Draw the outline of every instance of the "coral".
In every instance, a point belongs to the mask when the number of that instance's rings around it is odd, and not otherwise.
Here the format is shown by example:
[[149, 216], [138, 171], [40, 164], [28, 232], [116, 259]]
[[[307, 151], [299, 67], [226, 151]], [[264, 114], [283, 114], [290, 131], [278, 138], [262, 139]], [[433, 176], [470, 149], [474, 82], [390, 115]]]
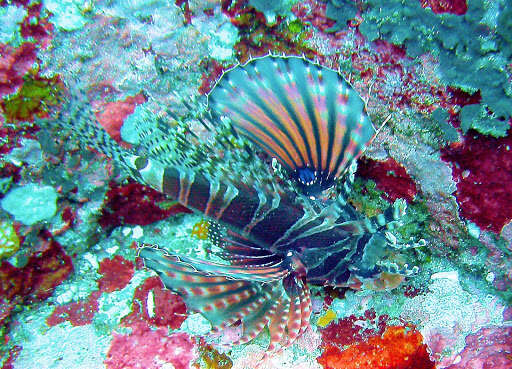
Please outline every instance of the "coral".
[[99, 272], [102, 276], [98, 281], [99, 289], [104, 292], [111, 292], [123, 289], [130, 281], [134, 273], [134, 264], [117, 254], [113, 259], [103, 259], [100, 263]]
[[446, 369], [463, 369], [467, 368], [498, 369], [506, 369], [512, 366], [512, 327], [488, 327], [481, 329], [477, 332], [466, 337], [466, 346], [462, 352], [461, 351], [455, 360], [457, 362], [444, 368]]
[[249, 0], [249, 5], [255, 8], [260, 12], [262, 12], [265, 16], [267, 24], [275, 24], [277, 16], [283, 16], [290, 12], [290, 8], [297, 0], [282, 0], [278, 1], [268, 0]]
[[123, 324], [128, 325], [141, 321], [149, 322], [149, 324], [161, 327], [168, 327], [172, 329], [178, 329], [186, 318], [186, 307], [180, 296], [164, 288], [162, 283], [158, 277], [150, 277], [143, 284], [136, 289], [134, 296], [132, 313], [123, 320]]
[[0, 7], [0, 23], [2, 24], [2, 28], [0, 31], [0, 44], [16, 43], [16, 42], [20, 37], [20, 24], [26, 16], [26, 11], [22, 7], [18, 7], [14, 5], [9, 5], [5, 7]]
[[435, 364], [430, 360], [426, 345], [422, 344], [423, 339], [421, 334], [414, 330], [410, 330], [406, 327], [395, 326], [388, 327], [382, 336], [378, 336], [370, 337], [367, 342], [358, 343], [350, 346], [345, 350], [341, 350], [334, 346], [329, 346], [321, 356], [316, 360], [326, 369], [368, 369], [372, 368], [379, 369], [435, 369]]
[[430, 7], [432, 11], [436, 14], [451, 13], [449, 14], [461, 15], [465, 14], [467, 10], [467, 0], [420, 0], [421, 5], [423, 8]]
[[166, 218], [172, 215], [190, 211], [177, 203], [168, 203], [164, 195], [146, 186], [136, 183], [130, 183], [123, 186], [112, 184], [110, 189], [107, 193], [101, 216], [98, 222], [103, 228], [112, 227], [116, 227], [122, 224], [139, 225], [146, 225]]
[[36, 60], [36, 45], [32, 43], [24, 43], [18, 49], [7, 45], [0, 44], [0, 97], [16, 92], [19, 87], [23, 84], [23, 77], [32, 67]]
[[337, 317], [335, 312], [330, 309], [328, 309], [323, 315], [318, 318], [317, 323], [318, 326], [324, 328], [333, 321]]
[[137, 105], [141, 104], [145, 102], [145, 97], [140, 94], [128, 97], [124, 100], [106, 103], [98, 107], [101, 112], [96, 113], [96, 116], [99, 122], [112, 138], [118, 142], [122, 142], [120, 130], [126, 117], [133, 113]]
[[358, 164], [358, 169], [356, 174], [365, 178], [369, 178], [375, 181], [379, 190], [384, 191], [387, 195], [387, 199], [392, 202], [399, 198], [404, 198], [409, 202], [413, 201], [418, 191], [415, 183], [407, 173], [406, 169], [400, 164], [391, 158], [384, 161], [377, 161], [366, 158], [360, 160]]
[[2, 209], [8, 212], [18, 221], [26, 225], [32, 225], [38, 222], [49, 219], [55, 215], [57, 208], [56, 202], [57, 200], [57, 194], [54, 188], [50, 186], [41, 186], [34, 184], [27, 184], [27, 185], [13, 189], [2, 199], [1, 204]]
[[[504, 136], [509, 127], [508, 122], [512, 116], [512, 101], [510, 82], [505, 61], [512, 52], [512, 43], [506, 31], [511, 27], [510, 9], [505, 5], [493, 8], [483, 0], [477, 0], [469, 2], [464, 16], [457, 16], [450, 14], [436, 14], [430, 9], [423, 9], [419, 1], [404, 2], [400, 0], [392, 0], [383, 8], [380, 1], [371, 0], [362, 16], [364, 20], [359, 27], [360, 32], [372, 41], [379, 38], [387, 40], [396, 45], [404, 45], [409, 55], [415, 57], [430, 52], [439, 59], [439, 72], [444, 83], [471, 93], [480, 91], [482, 98], [480, 105], [467, 108], [461, 119], [464, 128], [473, 128], [482, 133], [500, 137]], [[442, 8], [461, 13], [463, 9], [459, 2], [452, 2], [451, 7], [433, 6], [435, 10], [441, 12]], [[496, 21], [489, 21], [487, 17], [490, 12]]]
[[11, 222], [4, 221], [0, 221], [0, 259], [8, 257], [15, 253], [20, 247], [20, 239], [17, 233], [15, 228]]
[[7, 122], [27, 121], [32, 122], [36, 117], [41, 118], [48, 117], [48, 108], [57, 104], [57, 98], [55, 97], [61, 87], [60, 79], [57, 75], [51, 78], [44, 78], [37, 75], [37, 71], [31, 71], [25, 75], [23, 84], [19, 90], [15, 94], [5, 98], [0, 103], [0, 107], [5, 117]]
[[204, 365], [204, 369], [230, 369], [234, 366], [231, 360], [224, 352], [223, 354], [219, 353], [216, 349], [209, 345], [205, 345], [200, 347], [199, 351], [200, 355], [200, 359]]
[[198, 92], [203, 95], [205, 95], [210, 92], [213, 87], [224, 71], [224, 67], [215, 60], [211, 59], [203, 59], [201, 66], [207, 71], [203, 73], [201, 86], [199, 87]]
[[[54, 71], [58, 70], [63, 80], [80, 80], [79, 85], [91, 94], [96, 101], [100, 97], [107, 97], [111, 101], [118, 100], [144, 92], [146, 96], [161, 99], [161, 102], [169, 103], [174, 98], [168, 91], [179, 91], [182, 96], [194, 95], [200, 82], [201, 72], [199, 64], [208, 49], [209, 39], [192, 27], [183, 27], [184, 17], [182, 11], [172, 3], [165, 1], [138, 2], [134, 1], [118, 1], [96, 4], [93, 12], [98, 14], [94, 17], [88, 18], [91, 22], [78, 32], [61, 32], [52, 41], [53, 47], [41, 56], [41, 65], [46, 70]], [[84, 6], [84, 2], [79, 2], [78, 7]]]
[[281, 17], [277, 17], [271, 26], [267, 26], [267, 20], [263, 14], [251, 7], [245, 6], [248, 2], [246, 1], [239, 1], [235, 4], [231, 1], [223, 1], [222, 8], [225, 14], [231, 18], [231, 22], [239, 29], [240, 41], [233, 47], [236, 51], [238, 59], [242, 62], [247, 62], [251, 57], [267, 55], [270, 52], [277, 54], [298, 55], [304, 55], [312, 59], [317, 53], [311, 48], [307, 47], [304, 41], [308, 36], [308, 32], [301, 27], [301, 32], [294, 32], [297, 28], [298, 22], [288, 23]]
[[[0, 135], [3, 139], [0, 142], [0, 154], [6, 154], [10, 152], [13, 148], [21, 146], [21, 141], [23, 138], [32, 139], [36, 139], [35, 133], [39, 131], [40, 128], [37, 125], [31, 124], [20, 123], [21, 124], [11, 125], [12, 124], [0, 126]], [[7, 171], [12, 172], [12, 169]], [[1, 163], [4, 165], [6, 163]]]
[[131, 326], [133, 331], [128, 334], [122, 334], [114, 333], [112, 342], [108, 352], [105, 364], [108, 369], [135, 369], [139, 368], [156, 369], [164, 369], [170, 365], [176, 369], [189, 369], [192, 361], [196, 359], [197, 355], [196, 349], [193, 340], [185, 333], [175, 333], [168, 335], [168, 331], [164, 328], [160, 328], [153, 330], [144, 323], [140, 322]]
[[21, 25], [21, 35], [26, 39], [32, 39], [44, 49], [48, 46], [51, 40], [51, 36], [53, 29], [53, 25], [48, 22], [49, 15], [41, 18], [41, 11], [43, 7], [42, 3], [35, 2], [24, 7], [28, 10], [28, 14]]
[[71, 258], [65, 254], [61, 246], [56, 241], [51, 240], [47, 241], [43, 241], [39, 252], [29, 258], [26, 265], [20, 268], [16, 268], [6, 261], [3, 261], [0, 265], [0, 326], [5, 320], [16, 306], [28, 300], [43, 300], [49, 297], [53, 292], [54, 288], [69, 276], [73, 269]]
[[386, 195], [383, 191], [379, 191], [375, 182], [371, 180], [365, 181], [360, 178], [356, 178], [353, 185], [353, 190], [350, 194], [349, 200], [354, 206], [359, 211], [370, 217], [379, 214], [389, 206], [389, 202], [385, 199]]
[[324, 328], [319, 330], [322, 336], [323, 345], [342, 347], [363, 341], [370, 336], [382, 334], [385, 330], [388, 317], [384, 315], [377, 317], [374, 310], [366, 310], [363, 316], [357, 317], [353, 315], [340, 319], [335, 322], [328, 325]]
[[191, 233], [191, 235], [201, 240], [205, 240], [208, 238], [209, 232], [210, 223], [208, 220], [202, 219], [193, 226]]
[[347, 26], [347, 22], [355, 17], [358, 11], [355, 2], [351, 0], [340, 0], [336, 1], [328, 1], [326, 8], [326, 17], [335, 20], [335, 25], [328, 29], [324, 30], [326, 32], [333, 32], [337, 30], [341, 29]]
[[86, 325], [92, 323], [94, 315], [98, 310], [98, 299], [101, 293], [100, 291], [96, 291], [91, 294], [87, 300], [83, 301], [73, 302], [63, 305], [56, 306], [55, 310], [53, 312], [46, 320], [47, 325], [51, 327], [66, 321], [69, 321], [73, 327]]
[[57, 0], [49, 0], [45, 2], [45, 7], [51, 12], [52, 16], [50, 20], [54, 24], [60, 29], [67, 31], [74, 31], [83, 27], [89, 20], [84, 16], [88, 12], [91, 5], [87, 2], [72, 0], [61, 1]]
[[499, 138], [487, 137], [473, 133], [465, 136], [462, 142], [453, 144], [441, 150], [443, 160], [452, 163], [452, 173], [454, 180], [457, 184], [457, 190], [455, 194], [462, 215], [475, 223], [483, 230], [489, 230], [500, 234], [502, 227], [512, 219], [512, 190], [509, 185], [512, 181], [512, 137]]
[[503, 326], [503, 307], [499, 298], [488, 295], [486, 291], [475, 290], [475, 294], [468, 293], [462, 286], [472, 283], [467, 279], [459, 281], [458, 271], [450, 270], [445, 271], [433, 274], [427, 287], [428, 291], [422, 294], [407, 299], [400, 312], [400, 317], [406, 321], [414, 323], [421, 332], [433, 358], [442, 367], [450, 365], [458, 354], [466, 345], [466, 337], [477, 331], [482, 327], [493, 325]]

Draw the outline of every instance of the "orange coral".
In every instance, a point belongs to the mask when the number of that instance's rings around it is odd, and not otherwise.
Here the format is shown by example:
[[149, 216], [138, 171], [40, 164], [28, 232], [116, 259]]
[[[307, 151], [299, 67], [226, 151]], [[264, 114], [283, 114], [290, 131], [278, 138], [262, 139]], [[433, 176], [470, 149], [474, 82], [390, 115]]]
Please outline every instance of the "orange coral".
[[388, 327], [382, 336], [376, 336], [369, 338], [367, 342], [355, 344], [342, 351], [337, 347], [333, 346], [329, 346], [326, 350], [317, 360], [325, 369], [426, 369], [435, 369], [435, 363], [430, 360], [429, 355], [423, 342], [422, 334], [414, 330], [408, 330], [404, 327], [396, 326], [394, 327]]
[[223, 353], [223, 354], [219, 353], [216, 349], [209, 345], [200, 348], [200, 352], [201, 354], [200, 359], [204, 364], [206, 369], [231, 369], [233, 365], [232, 361], [231, 361], [227, 355]]

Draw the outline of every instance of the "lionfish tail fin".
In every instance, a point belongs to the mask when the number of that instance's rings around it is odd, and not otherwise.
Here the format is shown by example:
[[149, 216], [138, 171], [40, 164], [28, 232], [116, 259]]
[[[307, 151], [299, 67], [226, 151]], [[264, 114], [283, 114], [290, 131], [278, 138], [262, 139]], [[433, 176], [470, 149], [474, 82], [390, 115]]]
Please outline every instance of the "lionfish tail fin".
[[315, 193], [330, 187], [343, 174], [353, 160], [357, 158], [374, 135], [375, 131], [365, 111], [365, 104], [359, 95], [343, 78], [338, 72], [314, 64], [298, 57], [278, 57], [269, 56], [252, 60], [245, 65], [232, 69], [225, 73], [209, 96], [209, 105], [215, 113], [230, 117], [235, 131], [245, 136], [269, 155], [277, 159], [281, 164], [307, 193]]

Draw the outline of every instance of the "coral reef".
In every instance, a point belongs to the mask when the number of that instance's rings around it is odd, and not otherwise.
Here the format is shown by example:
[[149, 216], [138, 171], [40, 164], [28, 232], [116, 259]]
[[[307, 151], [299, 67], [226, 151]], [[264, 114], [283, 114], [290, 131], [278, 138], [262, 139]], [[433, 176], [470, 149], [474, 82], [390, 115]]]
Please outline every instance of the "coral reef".
[[382, 336], [370, 337], [367, 342], [353, 345], [342, 351], [333, 346], [328, 347], [321, 356], [317, 359], [324, 369], [339, 369], [344, 368], [348, 369], [357, 368], [405, 369], [435, 369], [435, 363], [430, 360], [426, 345], [423, 344], [421, 334], [413, 330], [406, 330], [406, 327], [388, 327]]
[[457, 184], [457, 190], [455, 194], [460, 208], [461, 215], [477, 224], [482, 230], [490, 230], [499, 234], [504, 226], [512, 219], [512, 196], [509, 185], [512, 181], [512, 155], [511, 151], [512, 143], [512, 137], [499, 138], [487, 137], [475, 133], [466, 135], [462, 142], [457, 142], [442, 150], [442, 158], [452, 164], [452, 171], [454, 179]]
[[109, 190], [106, 195], [106, 199], [99, 222], [102, 227], [115, 227], [122, 224], [137, 225], [146, 225], [166, 218], [173, 214], [181, 213], [190, 211], [178, 203], [168, 201], [164, 195], [146, 186], [136, 183], [132, 183], [122, 186], [116, 185]]
[[[238, 0], [149, 0], [48, 1], [0, 0], [0, 340], [0, 366], [4, 368], [164, 368], [239, 369], [257, 366], [300, 369], [341, 368], [431, 369], [494, 368], [511, 368], [512, 240], [511, 148], [512, 98], [512, 7], [508, 1], [462, 0], [324, 0], [282, 1]], [[181, 119], [191, 127], [178, 135], [189, 143], [206, 134], [196, 119], [213, 87], [227, 69], [268, 53], [302, 56], [338, 71], [363, 98], [367, 112], [379, 133], [358, 162], [354, 183], [347, 190], [350, 204], [376, 222], [403, 201], [406, 214], [388, 227], [398, 242], [386, 252], [386, 261], [416, 271], [394, 281], [386, 276], [374, 283], [353, 283], [357, 290], [312, 286], [311, 325], [291, 347], [262, 361], [270, 337], [266, 331], [247, 344], [233, 345], [243, 333], [242, 324], [214, 334], [207, 319], [189, 309], [181, 297], [164, 287], [161, 280], [144, 266], [136, 248], [142, 244], [167, 245], [184, 256], [207, 257], [214, 251], [217, 232], [206, 220], [154, 190], [131, 181], [111, 165], [110, 159], [79, 150], [84, 143], [69, 140], [66, 132], [41, 126], [43, 119], [58, 113], [60, 100], [78, 92], [90, 100], [98, 122], [124, 148], [141, 138], [135, 127], [157, 119], [175, 124]], [[229, 147], [216, 147], [218, 166], [229, 160]], [[287, 181], [276, 169], [270, 173], [281, 182]]]

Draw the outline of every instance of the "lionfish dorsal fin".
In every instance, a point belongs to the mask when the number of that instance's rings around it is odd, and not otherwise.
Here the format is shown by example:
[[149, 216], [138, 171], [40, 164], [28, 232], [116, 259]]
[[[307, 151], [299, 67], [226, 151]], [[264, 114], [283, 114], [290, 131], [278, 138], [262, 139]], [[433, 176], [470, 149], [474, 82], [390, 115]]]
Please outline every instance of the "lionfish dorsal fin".
[[336, 71], [321, 67], [298, 57], [282, 57], [266, 56], [227, 71], [209, 95], [209, 105], [215, 113], [230, 117], [235, 131], [247, 137], [269, 155], [277, 159], [282, 165], [307, 193], [318, 192], [331, 186], [334, 182], [362, 152], [375, 133], [373, 126], [366, 113], [364, 102], [354, 89]]

